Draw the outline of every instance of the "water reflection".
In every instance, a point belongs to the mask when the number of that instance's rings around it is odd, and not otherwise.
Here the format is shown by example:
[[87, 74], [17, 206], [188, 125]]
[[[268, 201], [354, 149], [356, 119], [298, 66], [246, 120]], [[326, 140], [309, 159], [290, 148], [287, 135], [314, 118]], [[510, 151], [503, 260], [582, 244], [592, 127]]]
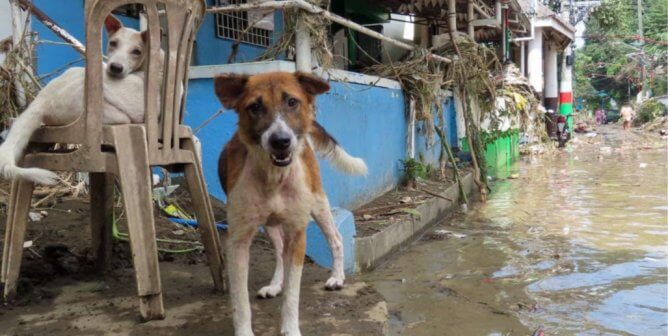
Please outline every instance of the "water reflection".
[[514, 167], [521, 179], [499, 181], [488, 203], [443, 224], [450, 230], [466, 234], [466, 238], [418, 242], [401, 256], [366, 277], [387, 299], [392, 318], [391, 333], [397, 335], [481, 335], [501, 334], [526, 335], [542, 324], [549, 335], [668, 335], [668, 180], [666, 172], [667, 155], [665, 150], [629, 150], [617, 137], [606, 137], [613, 149], [603, 155], [597, 146], [583, 146], [557, 156], [536, 161], [524, 161]]

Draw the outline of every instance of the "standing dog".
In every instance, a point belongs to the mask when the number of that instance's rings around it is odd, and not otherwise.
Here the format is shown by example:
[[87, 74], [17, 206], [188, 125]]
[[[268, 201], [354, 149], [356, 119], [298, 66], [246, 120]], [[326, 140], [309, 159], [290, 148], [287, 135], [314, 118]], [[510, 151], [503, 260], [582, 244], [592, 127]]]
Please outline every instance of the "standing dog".
[[334, 225], [327, 198], [322, 188], [318, 164], [314, 149], [324, 153], [339, 169], [352, 173], [366, 173], [366, 166], [362, 160], [350, 157], [320, 125], [315, 122], [313, 107], [315, 96], [330, 90], [326, 81], [304, 73], [275, 72], [252, 76], [220, 75], [215, 78], [215, 93], [226, 108], [235, 108], [239, 118], [238, 130], [223, 150], [219, 163], [219, 175], [223, 188], [228, 196], [229, 237], [227, 247], [230, 290], [234, 312], [233, 317], [236, 335], [253, 335], [248, 287], [249, 248], [259, 225], [265, 225], [278, 253], [276, 272], [270, 285], [261, 289], [258, 294], [263, 297], [273, 296], [282, 290], [283, 264], [285, 269], [285, 290], [282, 312], [281, 334], [290, 336], [299, 335], [299, 295], [306, 240], [305, 229], [312, 216], [326, 235], [334, 256], [334, 268], [332, 276], [327, 282], [327, 288], [340, 288], [344, 282], [341, 237]]
[[[15, 120], [6, 140], [0, 147], [0, 177], [7, 179], [19, 178], [32, 181], [39, 184], [55, 184], [59, 177], [53, 172], [38, 168], [22, 168], [17, 166], [32, 135], [43, 124], [54, 126], [66, 125], [75, 121], [84, 111], [85, 68], [73, 66], [43, 88], [24, 112]], [[144, 69], [146, 65], [144, 51], [147, 38], [147, 33], [124, 27], [118, 19], [110, 15], [105, 20], [105, 26], [109, 39], [107, 47], [108, 62], [105, 66], [105, 72], [103, 80], [104, 99], [103, 124], [113, 124], [140, 123], [144, 121]]]

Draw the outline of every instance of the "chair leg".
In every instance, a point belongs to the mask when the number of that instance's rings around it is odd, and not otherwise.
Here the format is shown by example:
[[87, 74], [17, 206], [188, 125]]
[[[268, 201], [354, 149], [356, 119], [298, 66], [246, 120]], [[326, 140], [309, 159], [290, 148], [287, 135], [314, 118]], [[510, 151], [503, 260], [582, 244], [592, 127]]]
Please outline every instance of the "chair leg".
[[4, 291], [3, 295], [5, 300], [10, 300], [14, 298], [16, 294], [17, 284], [22, 257], [25, 234], [32, 195], [34, 188], [34, 183], [20, 180], [15, 180], [12, 184], [9, 205], [8, 203], [9, 211], [7, 221], [2, 262], [2, 281], [4, 284]]
[[6, 283], [6, 277], [8, 262], [9, 255], [8, 251], [10, 250], [11, 235], [13, 231], [14, 225], [12, 220], [16, 205], [16, 198], [18, 187], [18, 182], [14, 181], [10, 184], [10, 197], [8, 198], [7, 211], [6, 225], [5, 232], [3, 247], [2, 262], [0, 268], [0, 284]]
[[163, 305], [157, 251], [151, 192], [150, 170], [149, 166], [145, 132], [143, 128], [130, 125], [112, 127], [114, 142], [118, 164], [118, 169], [129, 233], [137, 284], [138, 293], [140, 298], [140, 314], [145, 321], [165, 318], [165, 314]]
[[114, 191], [114, 175], [107, 173], [90, 173], [90, 205], [91, 219], [92, 249], [94, 254], [95, 266], [98, 272], [104, 272], [108, 270], [110, 265], [112, 254], [112, 236]]
[[[221, 291], [225, 291], [225, 283], [224, 260], [219, 236], [217, 231], [213, 214], [213, 210], [203, 177], [201, 166], [197, 158], [195, 163], [185, 165], [184, 170], [185, 175], [193, 203], [195, 214], [199, 224], [200, 232], [212, 275], [215, 289]], [[184, 148], [194, 152], [196, 159], [198, 156], [191, 139], [184, 140]]]

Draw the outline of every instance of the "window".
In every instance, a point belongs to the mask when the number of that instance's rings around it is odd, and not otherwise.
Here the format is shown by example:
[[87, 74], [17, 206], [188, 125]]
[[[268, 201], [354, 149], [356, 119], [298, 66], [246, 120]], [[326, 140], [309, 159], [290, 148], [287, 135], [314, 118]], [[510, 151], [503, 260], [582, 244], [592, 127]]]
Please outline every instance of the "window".
[[[221, 13], [216, 14], [216, 31], [217, 37], [234, 40], [239, 40], [242, 42], [259, 46], [267, 47], [272, 44], [273, 24], [273, 11], [259, 11]], [[216, 0], [216, 5], [221, 6], [236, 4], [246, 3], [248, 0]], [[254, 24], [249, 30], [249, 24]]]

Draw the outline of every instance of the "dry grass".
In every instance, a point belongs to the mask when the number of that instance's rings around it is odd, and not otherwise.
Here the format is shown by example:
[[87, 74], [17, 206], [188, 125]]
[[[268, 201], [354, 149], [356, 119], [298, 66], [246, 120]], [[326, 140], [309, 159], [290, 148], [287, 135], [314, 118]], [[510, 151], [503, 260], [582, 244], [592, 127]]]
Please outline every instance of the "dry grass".
[[[294, 54], [294, 49], [297, 27], [304, 27], [311, 37], [312, 53], [318, 65], [324, 69], [330, 69], [333, 63], [333, 57], [331, 44], [328, 37], [329, 31], [330, 21], [322, 16], [316, 15], [297, 9], [286, 9], [284, 12], [284, 28], [283, 33], [276, 43], [267, 49], [258, 59], [261, 60], [273, 60], [285, 54]], [[307, 2], [326, 9], [329, 9], [330, 0], [306, 0]]]

